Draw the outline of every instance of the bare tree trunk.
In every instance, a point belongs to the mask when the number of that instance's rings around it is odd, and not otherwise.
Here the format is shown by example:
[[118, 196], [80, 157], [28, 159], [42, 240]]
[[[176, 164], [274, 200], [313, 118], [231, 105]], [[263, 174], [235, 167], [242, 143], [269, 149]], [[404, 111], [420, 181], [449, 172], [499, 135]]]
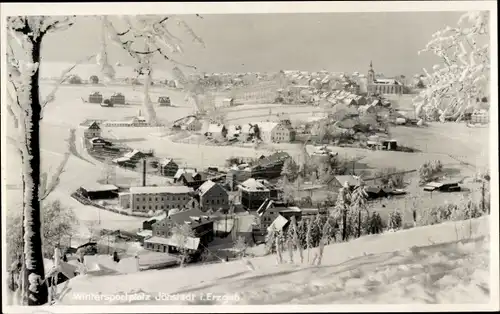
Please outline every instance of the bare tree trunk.
[[[40, 132], [41, 106], [39, 96], [39, 67], [31, 77], [29, 84], [31, 99], [31, 117], [28, 116], [24, 122], [26, 126], [26, 150], [22, 151], [28, 155], [23, 155], [23, 200], [24, 220], [23, 224], [24, 234], [24, 254], [25, 260], [24, 287], [26, 290], [28, 301], [28, 305], [42, 305], [48, 303], [48, 289], [46, 284], [44, 284], [44, 270], [42, 248], [40, 189]], [[33, 40], [33, 48], [30, 55], [31, 59], [30, 62], [39, 64], [42, 38], [37, 38]]]

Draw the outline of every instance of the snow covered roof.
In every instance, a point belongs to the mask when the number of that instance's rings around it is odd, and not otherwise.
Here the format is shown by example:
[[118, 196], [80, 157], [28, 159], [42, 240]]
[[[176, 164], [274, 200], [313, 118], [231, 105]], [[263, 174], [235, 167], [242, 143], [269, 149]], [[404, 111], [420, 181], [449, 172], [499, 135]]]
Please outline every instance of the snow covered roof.
[[259, 180], [252, 178], [250, 178], [240, 184], [240, 188], [241, 187], [247, 190], [258, 191], [269, 191], [268, 187], [264, 184], [264, 180]]
[[165, 212], [160, 215], [152, 217], [146, 220], [146, 221], [150, 222], [155, 221], [159, 221], [165, 219], [167, 217], [167, 213]]
[[192, 188], [191, 188], [184, 186], [178, 186], [172, 185], [174, 186], [147, 186], [145, 187], [141, 186], [131, 187], [130, 189], [130, 193], [133, 194], [156, 194], [160, 193], [175, 194], [185, 194], [189, 193], [193, 191]]
[[355, 177], [351, 175], [338, 175], [340, 176], [336, 176], [335, 178], [338, 182], [344, 186], [346, 182], [349, 186], [356, 186], [360, 183], [359, 178]]
[[134, 150], [125, 154], [124, 155], [123, 157], [128, 159], [132, 158], [138, 154], [142, 153], [138, 150], [134, 149]]
[[223, 124], [210, 124], [208, 127], [208, 128], [207, 132], [212, 133], [221, 133], [225, 127]]
[[280, 215], [277, 216], [277, 217], [267, 229], [269, 231], [279, 231], [283, 230], [284, 226], [288, 223], [288, 220], [282, 216]]
[[96, 183], [92, 184], [87, 184], [80, 186], [85, 190], [91, 192], [111, 191], [117, 191], [118, 189], [118, 187], [114, 185], [110, 184], [101, 184]]
[[171, 163], [175, 163], [175, 161], [171, 158], [164, 158], [160, 163], [160, 165], [165, 166]]
[[403, 85], [400, 82], [394, 79], [385, 79], [379, 78], [374, 81], [375, 84], [393, 85]]
[[261, 132], [264, 132], [268, 133], [273, 131], [272, 130], [280, 123], [274, 122], [258, 122], [254, 124], [257, 124], [258, 126], [258, 127]]
[[200, 238], [190, 237], [185, 237], [184, 239], [184, 243], [181, 243], [183, 238], [183, 237], [178, 236], [174, 235], [174, 236], [166, 238], [160, 237], [155, 236], [145, 240], [144, 242], [147, 243], [160, 244], [178, 247], [181, 247], [193, 250], [197, 250], [199, 246], [200, 242]]
[[152, 230], [142, 230], [136, 233], [136, 234], [141, 237], [148, 237], [152, 236]]
[[204, 195], [207, 192], [213, 187], [217, 184], [210, 180], [209, 180], [205, 182], [198, 188], [198, 193], [199, 191], [200, 195]]
[[174, 176], [174, 179], [178, 179], [185, 173], [196, 174], [197, 170], [193, 168], [179, 168]]

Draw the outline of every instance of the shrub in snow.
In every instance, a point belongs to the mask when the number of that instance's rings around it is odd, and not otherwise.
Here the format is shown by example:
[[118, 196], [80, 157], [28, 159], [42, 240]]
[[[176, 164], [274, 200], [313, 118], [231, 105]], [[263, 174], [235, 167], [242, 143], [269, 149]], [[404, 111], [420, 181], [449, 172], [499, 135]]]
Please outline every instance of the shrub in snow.
[[385, 226], [381, 217], [379, 213], [377, 212], [372, 212], [369, 216], [367, 220], [366, 219], [363, 225], [364, 225], [365, 232], [368, 234], [377, 234], [382, 233], [385, 227]]
[[440, 160], [436, 160], [434, 161], [428, 161], [421, 165], [419, 169], [419, 183], [422, 185], [434, 180], [435, 177], [441, 173], [443, 169], [443, 165], [441, 161]]
[[388, 224], [388, 228], [394, 230], [396, 230], [401, 229], [402, 225], [402, 216], [400, 212], [398, 211], [394, 211], [389, 214]]
[[68, 80], [69, 84], [82, 84], [82, 80], [79, 76], [75, 75], [71, 75]]
[[405, 185], [404, 177], [405, 179], [404, 173], [400, 173], [403, 172], [395, 168], [383, 168], [385, 169], [381, 169], [377, 174], [376, 177], [379, 177], [379, 180], [383, 186], [386, 186], [392, 188], [403, 188]]

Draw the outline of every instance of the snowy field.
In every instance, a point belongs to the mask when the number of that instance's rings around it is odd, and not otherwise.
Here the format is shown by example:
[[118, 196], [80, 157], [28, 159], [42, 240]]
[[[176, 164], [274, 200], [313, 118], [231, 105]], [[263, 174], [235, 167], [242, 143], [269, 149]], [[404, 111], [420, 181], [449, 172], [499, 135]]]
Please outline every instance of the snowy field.
[[[189, 276], [185, 275], [187, 270], [178, 268], [112, 276], [84, 276], [73, 279], [69, 285], [71, 290], [63, 297], [61, 305], [95, 305], [128, 304], [132, 305], [161, 304], [234, 304], [238, 305], [281, 304], [394, 304], [442, 304], [489, 303], [490, 296], [489, 269], [489, 217], [484, 217], [473, 221], [453, 222], [372, 236], [367, 236], [345, 243], [326, 246], [321, 266], [299, 265], [298, 253], [294, 257], [295, 263], [277, 265], [275, 255], [250, 259], [246, 262], [240, 261], [189, 267]], [[108, 295], [142, 293], [153, 297], [148, 301], [114, 301], [78, 300], [78, 294], [93, 292]], [[159, 293], [186, 295], [194, 295], [194, 300], [154, 300]], [[199, 296], [208, 293], [227, 296], [229, 300], [200, 301]], [[288, 254], [284, 254], [284, 260], [288, 260]]]

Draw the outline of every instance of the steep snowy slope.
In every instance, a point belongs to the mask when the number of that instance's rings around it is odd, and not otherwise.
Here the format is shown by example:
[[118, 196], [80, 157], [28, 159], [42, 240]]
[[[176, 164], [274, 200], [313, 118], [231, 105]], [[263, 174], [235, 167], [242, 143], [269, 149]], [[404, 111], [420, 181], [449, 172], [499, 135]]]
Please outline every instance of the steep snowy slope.
[[[350, 242], [326, 246], [321, 267], [301, 264], [297, 253], [294, 257], [295, 263], [276, 265], [276, 256], [267, 256], [244, 261], [186, 267], [111, 276], [83, 276], [72, 279], [69, 285], [69, 290], [62, 298], [60, 305], [131, 304], [137, 305], [190, 304], [290, 304], [362, 303], [396, 304], [409, 303], [489, 303], [489, 217], [484, 217], [476, 220], [416, 228], [393, 233], [364, 237]], [[163, 294], [163, 300], [157, 300], [158, 296]], [[217, 297], [209, 298], [207, 292]], [[132, 295], [139, 300], [130, 300]], [[288, 253], [283, 258], [288, 260]]]

